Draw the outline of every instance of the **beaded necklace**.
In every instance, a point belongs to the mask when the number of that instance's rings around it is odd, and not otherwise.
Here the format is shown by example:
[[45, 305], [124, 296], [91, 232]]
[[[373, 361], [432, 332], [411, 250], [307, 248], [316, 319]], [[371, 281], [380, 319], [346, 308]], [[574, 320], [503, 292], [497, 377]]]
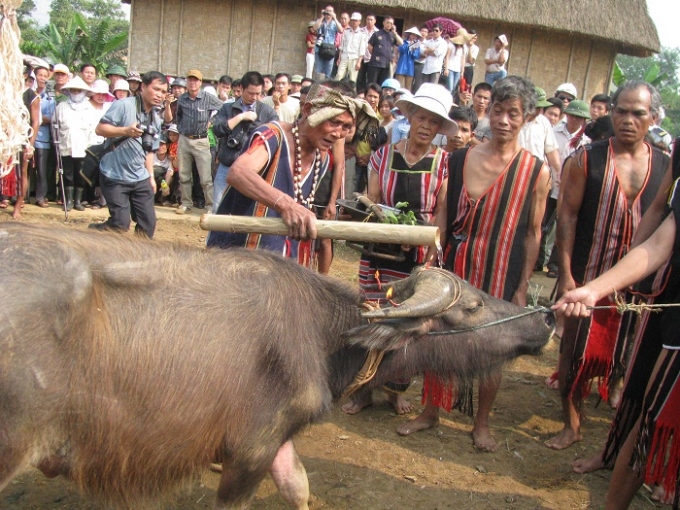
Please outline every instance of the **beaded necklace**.
[[294, 148], [295, 156], [293, 175], [293, 188], [296, 202], [306, 207], [311, 210], [313, 206], [314, 198], [320, 170], [321, 157], [320, 150], [316, 149], [314, 164], [314, 172], [311, 190], [306, 200], [302, 193], [302, 162], [301, 149], [299, 135], [298, 123], [293, 124], [292, 133], [294, 141]]

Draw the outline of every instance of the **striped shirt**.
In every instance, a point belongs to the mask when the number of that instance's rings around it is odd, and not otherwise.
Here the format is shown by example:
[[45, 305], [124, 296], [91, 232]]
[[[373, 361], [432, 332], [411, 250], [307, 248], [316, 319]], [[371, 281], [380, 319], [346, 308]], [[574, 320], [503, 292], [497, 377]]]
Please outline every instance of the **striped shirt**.
[[183, 94], [178, 98], [177, 103], [176, 123], [179, 133], [186, 136], [207, 136], [207, 129], [208, 123], [213, 113], [219, 110], [223, 104], [218, 98], [201, 90], [195, 98], [191, 99], [188, 92]]

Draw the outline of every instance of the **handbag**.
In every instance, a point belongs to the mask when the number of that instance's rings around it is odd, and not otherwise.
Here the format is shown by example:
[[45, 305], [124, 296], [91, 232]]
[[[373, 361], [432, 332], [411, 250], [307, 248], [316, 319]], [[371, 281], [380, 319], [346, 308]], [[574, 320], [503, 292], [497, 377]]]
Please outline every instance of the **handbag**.
[[118, 139], [90, 146], [86, 149], [86, 153], [81, 166], [80, 174], [86, 183], [90, 186], [96, 186], [100, 170], [100, 164], [103, 157], [112, 152], [121, 144], [130, 138], [129, 135]]
[[321, 59], [326, 60], [331, 60], [335, 58], [337, 49], [334, 43], [322, 43], [319, 48], [318, 54]]

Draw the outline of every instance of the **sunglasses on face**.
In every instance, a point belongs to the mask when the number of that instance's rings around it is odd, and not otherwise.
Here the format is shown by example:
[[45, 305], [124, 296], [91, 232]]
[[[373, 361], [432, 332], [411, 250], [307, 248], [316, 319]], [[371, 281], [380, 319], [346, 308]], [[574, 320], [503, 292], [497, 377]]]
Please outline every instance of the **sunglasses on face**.
[[557, 96], [557, 100], [558, 99], [562, 101], [572, 102], [573, 98], [565, 96]]

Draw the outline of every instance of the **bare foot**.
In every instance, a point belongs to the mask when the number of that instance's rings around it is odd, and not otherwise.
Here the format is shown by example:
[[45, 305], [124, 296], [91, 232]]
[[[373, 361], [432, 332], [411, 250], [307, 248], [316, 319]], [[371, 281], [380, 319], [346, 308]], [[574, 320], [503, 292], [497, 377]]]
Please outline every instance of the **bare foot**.
[[474, 428], [472, 432], [472, 436], [475, 447], [483, 451], [494, 453], [498, 450], [498, 445], [492, 436], [488, 427], [480, 427], [478, 428]]
[[586, 459], [576, 459], [572, 464], [572, 468], [575, 473], [581, 474], [588, 473], [599, 470], [603, 469], [606, 467], [603, 461], [602, 456], [602, 452], [601, 452], [591, 457]]
[[663, 504], [672, 504], [674, 499], [674, 493], [668, 493], [664, 490], [663, 486], [655, 485], [652, 488], [652, 490], [650, 498], [652, 501], [659, 502]]
[[548, 388], [557, 390], [559, 387], [558, 372], [554, 372], [551, 376], [545, 379], [545, 384]]
[[622, 380], [618, 380], [614, 388], [611, 389], [609, 397], [609, 404], [612, 409], [617, 409], [620, 403], [622, 396]]
[[12, 219], [17, 220], [22, 220], [23, 218], [22, 214], [21, 213], [21, 208], [17, 207], [15, 207], [12, 214]]
[[565, 427], [558, 435], [552, 438], [544, 443], [547, 447], [556, 450], [561, 450], [566, 448], [570, 446], [574, 443], [582, 440], [582, 435], [579, 433]]
[[411, 403], [406, 400], [403, 395], [390, 392], [387, 392], [387, 399], [393, 407], [397, 414], [401, 415], [410, 413], [413, 411], [413, 407]]
[[341, 407], [342, 411], [347, 414], [352, 415], [358, 414], [364, 408], [372, 405], [372, 398], [370, 393], [366, 398], [359, 400], [352, 399]]
[[403, 423], [396, 428], [397, 433], [402, 436], [407, 436], [414, 432], [436, 427], [439, 423], [439, 418], [437, 417], [433, 418], [422, 414], [421, 415], [410, 421]]

